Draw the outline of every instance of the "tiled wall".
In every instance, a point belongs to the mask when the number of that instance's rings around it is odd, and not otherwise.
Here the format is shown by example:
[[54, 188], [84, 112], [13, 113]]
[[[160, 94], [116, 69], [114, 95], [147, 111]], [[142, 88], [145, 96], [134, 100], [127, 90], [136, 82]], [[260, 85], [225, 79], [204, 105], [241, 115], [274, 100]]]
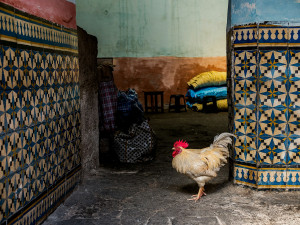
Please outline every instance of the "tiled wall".
[[34, 224], [43, 220], [75, 186], [79, 182], [80, 162], [79, 150], [80, 140], [80, 126], [79, 83], [77, 36], [76, 30], [66, 29], [50, 22], [27, 14], [0, 3], [0, 137], [0, 224]]
[[276, 25], [257, 24], [253, 25], [233, 27], [232, 70], [234, 105], [234, 131], [237, 137], [234, 150], [234, 179], [235, 183], [241, 184], [261, 189], [300, 189], [300, 183], [300, 27]]

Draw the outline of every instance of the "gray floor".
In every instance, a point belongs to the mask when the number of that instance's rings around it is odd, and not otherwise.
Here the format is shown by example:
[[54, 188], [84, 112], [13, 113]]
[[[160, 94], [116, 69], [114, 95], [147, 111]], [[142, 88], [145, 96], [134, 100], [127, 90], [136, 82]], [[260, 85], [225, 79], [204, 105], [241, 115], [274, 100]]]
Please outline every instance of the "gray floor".
[[237, 225], [256, 224], [263, 225], [300, 224], [300, 192], [269, 192], [257, 191], [233, 185], [228, 179], [228, 165], [224, 166], [217, 177], [206, 186], [207, 195], [196, 202], [186, 200], [198, 191], [197, 185], [185, 176], [176, 172], [171, 165], [171, 149], [174, 142], [180, 138], [188, 141], [191, 148], [201, 148], [209, 145], [216, 134], [227, 131], [227, 112], [206, 114], [189, 111], [190, 112], [156, 114], [150, 116], [150, 124], [157, 134], [159, 142], [156, 159], [150, 163], [135, 165], [122, 165], [118, 164], [107, 167], [102, 167], [88, 175], [68, 199], [45, 221], [43, 225], [58, 224], [71, 225], [84, 224], [133, 225], [137, 224], [144, 225], [156, 224], [161, 225], [201, 225], [230, 224]]

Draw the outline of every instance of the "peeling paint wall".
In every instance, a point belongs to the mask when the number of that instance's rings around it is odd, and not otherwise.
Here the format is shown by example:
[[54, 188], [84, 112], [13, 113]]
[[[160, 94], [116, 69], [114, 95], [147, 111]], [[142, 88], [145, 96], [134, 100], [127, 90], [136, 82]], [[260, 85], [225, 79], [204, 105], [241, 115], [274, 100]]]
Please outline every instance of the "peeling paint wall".
[[116, 85], [119, 89], [124, 90], [130, 87], [136, 89], [140, 100], [143, 104], [144, 100], [143, 91], [148, 91], [159, 90], [164, 91], [164, 102], [169, 105], [169, 99], [171, 94], [186, 94], [187, 88], [187, 81], [199, 73], [212, 70], [219, 71], [226, 71], [226, 56], [221, 57], [161, 57], [139, 58], [134, 58], [130, 57], [126, 58], [117, 58], [114, 60], [115, 66], [114, 77]]
[[63, 26], [69, 28], [76, 29], [76, 6], [74, 0], [53, 0], [49, 1], [43, 0], [1, 0], [1, 2], [5, 3], [14, 7], [17, 9], [47, 20]]
[[262, 23], [266, 21], [293, 23], [300, 24], [300, 0], [231, 0], [230, 8], [231, 14], [229, 13], [228, 15], [231, 19], [231, 23], [227, 25], [231, 27], [237, 25], [247, 24], [256, 22], [257, 23]]

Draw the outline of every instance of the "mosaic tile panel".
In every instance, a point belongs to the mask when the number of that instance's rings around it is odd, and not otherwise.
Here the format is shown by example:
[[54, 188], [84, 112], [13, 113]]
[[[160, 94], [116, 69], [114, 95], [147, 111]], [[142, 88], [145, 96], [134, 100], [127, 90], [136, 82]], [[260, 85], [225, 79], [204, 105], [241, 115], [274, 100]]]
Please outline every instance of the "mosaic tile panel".
[[77, 57], [60, 54], [37, 51], [18, 49], [6, 46], [2, 46], [0, 54], [0, 67], [1, 71], [0, 84], [0, 89], [7, 90], [15, 89], [19, 90], [26, 89], [41, 89], [58, 88], [66, 86], [72, 86], [79, 81], [78, 72], [78, 61]]
[[277, 189], [286, 188], [287, 180], [287, 173], [285, 168], [262, 168], [258, 170], [258, 177], [257, 184], [258, 188], [263, 189], [268, 189], [275, 188]]
[[78, 53], [78, 40], [76, 31], [60, 27], [52, 23], [33, 16], [28, 17], [28, 15], [24, 13], [7, 6], [1, 4], [0, 9], [0, 28], [1, 40], [9, 41], [15, 43], [22, 45], [33, 46], [41, 48], [51, 49], [55, 49], [61, 51], [67, 51], [71, 53]]
[[300, 27], [258, 24], [246, 26], [238, 26], [233, 29], [233, 48], [234, 54], [232, 76], [234, 80], [234, 122], [233, 126], [237, 137], [235, 142], [234, 153], [234, 182], [240, 184], [260, 189], [300, 189], [300, 183], [300, 146], [300, 111], [299, 90], [300, 78], [300, 41], [299, 37]]
[[234, 129], [236, 137], [235, 144], [235, 150], [234, 152], [235, 160], [240, 161], [252, 163], [256, 163], [256, 104], [256, 65], [257, 51], [241, 51], [235, 51], [234, 60], [234, 81], [235, 79], [234, 87], [234, 116], [235, 114], [234, 123]]
[[24, 13], [4, 4], [0, 3], [0, 142], [0, 224], [34, 224], [43, 220], [67, 195], [78, 182], [81, 162], [79, 157], [80, 137], [79, 70], [76, 30], [69, 30], [52, 23]]
[[254, 25], [245, 27], [244, 26], [236, 27], [233, 30], [233, 42], [235, 45], [244, 46], [242, 45], [251, 46], [256, 46], [258, 38], [257, 27], [256, 25]]
[[28, 207], [22, 212], [22, 216], [17, 217], [12, 219], [13, 220], [8, 220], [8, 224], [24, 225], [25, 224], [35, 224], [40, 222], [44, 220], [65, 198], [67, 194], [71, 192], [78, 183], [80, 179], [80, 171], [77, 167], [73, 172], [68, 175], [65, 180], [58, 182], [56, 185], [49, 189], [48, 194], [42, 196], [36, 202], [34, 207]]
[[298, 187], [300, 180], [300, 168], [288, 168], [287, 171], [287, 176], [286, 174], [287, 180], [286, 186], [289, 188], [298, 188]]
[[258, 151], [259, 151], [258, 158], [260, 164], [286, 164], [287, 137], [289, 133], [287, 129], [287, 123], [289, 115], [287, 111], [290, 104], [288, 96], [290, 87], [288, 69], [288, 55], [287, 51], [260, 51], [260, 65], [259, 69], [260, 73], [259, 78], [259, 91], [260, 95], [259, 102], [260, 100], [259, 109], [259, 123], [258, 130], [259, 134]]
[[299, 27], [295, 26], [268, 25], [262, 24], [253, 24], [255, 25], [241, 26], [237, 26], [233, 28], [233, 34], [232, 38], [234, 47], [256, 47], [258, 46], [263, 47], [267, 47], [271, 46], [276, 47], [287, 47], [287, 45], [290, 47], [300, 47], [300, 38]]
[[260, 24], [258, 30], [258, 46], [262, 47], [263, 46], [282, 46], [287, 47], [289, 40], [289, 31], [288, 27], [272, 25], [266, 25]]
[[300, 50], [290, 50], [289, 53], [290, 62], [289, 63], [289, 82], [291, 83], [291, 87], [289, 93], [289, 100], [292, 104], [289, 108], [290, 116], [288, 122], [288, 129], [290, 133], [289, 138], [290, 145], [289, 146], [287, 160], [287, 164], [300, 164]]
[[299, 27], [295, 27], [291, 26], [288, 28], [289, 34], [289, 47], [299, 47], [300, 45], [300, 32]]
[[257, 187], [257, 168], [252, 166], [239, 165], [237, 162], [234, 167], [233, 176], [234, 174], [234, 183], [238, 184], [245, 185], [252, 187]]
[[253, 167], [237, 164], [235, 164], [234, 169], [234, 183], [244, 185], [259, 189], [288, 189], [286, 188], [299, 189], [299, 172], [300, 172], [299, 168], [262, 168], [264, 167], [259, 168]]

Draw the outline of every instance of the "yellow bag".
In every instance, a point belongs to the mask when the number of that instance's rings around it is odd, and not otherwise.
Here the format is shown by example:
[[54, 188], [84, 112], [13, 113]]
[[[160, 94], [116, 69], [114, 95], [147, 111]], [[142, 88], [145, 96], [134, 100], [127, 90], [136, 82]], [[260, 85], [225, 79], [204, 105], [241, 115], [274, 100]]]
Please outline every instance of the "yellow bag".
[[[228, 104], [227, 99], [220, 99], [222, 100], [217, 100], [217, 107], [220, 111], [227, 110], [228, 108]], [[202, 111], [203, 109], [203, 104], [197, 103], [196, 103], [192, 105], [192, 109], [196, 111]], [[207, 104], [208, 106], [213, 104], [213, 102], [210, 102]]]
[[198, 75], [186, 83], [194, 89], [195, 89], [203, 87], [212, 86], [218, 86], [225, 85], [226, 83], [227, 74], [226, 72], [208, 71], [210, 72], [205, 72]]

